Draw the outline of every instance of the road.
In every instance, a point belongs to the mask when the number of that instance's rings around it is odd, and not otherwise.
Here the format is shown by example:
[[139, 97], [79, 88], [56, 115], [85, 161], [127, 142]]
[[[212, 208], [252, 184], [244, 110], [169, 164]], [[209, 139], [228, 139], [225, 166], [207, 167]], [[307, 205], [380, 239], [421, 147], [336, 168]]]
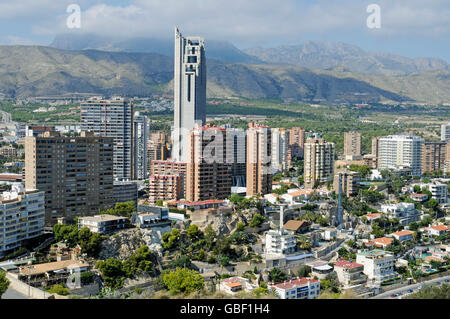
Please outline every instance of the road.
[[1, 299], [30, 299], [29, 297], [11, 288], [8, 288], [4, 294], [2, 295]]
[[[422, 287], [426, 287], [434, 285], [438, 285], [442, 283], [450, 283], [450, 276], [444, 276], [446, 277], [442, 277], [419, 283], [411, 285], [406, 286], [383, 293], [371, 298], [372, 299], [400, 299], [405, 296], [416, 292], [422, 288]], [[396, 297], [392, 297], [390, 296], [394, 294], [395, 294], [399, 295]], [[412, 290], [412, 293], [407, 291]]]

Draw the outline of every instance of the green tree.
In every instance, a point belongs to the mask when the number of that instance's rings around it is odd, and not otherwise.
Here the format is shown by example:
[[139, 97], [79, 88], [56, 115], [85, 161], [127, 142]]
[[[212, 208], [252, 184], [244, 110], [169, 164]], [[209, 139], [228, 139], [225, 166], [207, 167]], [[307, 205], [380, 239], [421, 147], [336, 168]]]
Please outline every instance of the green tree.
[[146, 246], [141, 246], [136, 252], [136, 253], [131, 255], [130, 257], [123, 261], [123, 265], [122, 268], [128, 278], [132, 278], [137, 274], [146, 273], [150, 275], [154, 274], [154, 267], [152, 262], [153, 256], [152, 251]]
[[189, 257], [185, 255], [181, 255], [181, 256], [169, 263], [169, 267], [172, 268], [177, 268], [177, 267], [181, 268], [185, 268], [185, 267], [189, 268], [191, 265], [192, 264], [190, 259]]
[[197, 225], [193, 224], [192, 224], [186, 229], [187, 237], [193, 241], [199, 239], [203, 234], [199, 229]]
[[216, 237], [216, 232], [211, 225], [209, 225], [205, 228], [204, 235], [205, 233], [205, 238], [208, 248], [211, 248]]
[[311, 272], [311, 267], [306, 265], [304, 265], [300, 267], [297, 272], [297, 276], [300, 277], [307, 277]]
[[237, 231], [244, 231], [245, 227], [245, 224], [241, 222], [238, 222], [237, 227]]
[[282, 271], [282, 270], [277, 267], [274, 267], [269, 273], [269, 279], [273, 282], [278, 283], [276, 282], [281, 282], [285, 281], [288, 277], [288, 275]]
[[164, 233], [162, 236], [163, 244], [163, 248], [166, 249], [171, 249], [173, 248], [179, 243], [180, 239], [180, 232], [178, 229], [174, 228], [173, 228], [171, 232]]
[[6, 273], [2, 271], [0, 271], [0, 300], [2, 296], [5, 293], [9, 286], [10, 282], [6, 277]]
[[118, 289], [122, 288], [124, 279], [126, 275], [126, 273], [120, 260], [114, 258], [110, 258], [105, 261], [101, 260], [96, 263], [95, 267], [100, 270], [106, 286], [107, 286], [113, 289]]
[[56, 284], [50, 287], [51, 288], [46, 289], [47, 292], [51, 294], [55, 293], [62, 296], [65, 296], [69, 294], [69, 289], [64, 287], [62, 284]]
[[264, 222], [266, 218], [258, 213], [257, 213], [255, 214], [254, 214], [249, 224], [250, 227], [255, 227], [259, 226]]
[[163, 282], [171, 294], [174, 295], [182, 293], [184, 294], [188, 294], [197, 290], [201, 290], [204, 286], [204, 278], [196, 271], [185, 268], [175, 268], [177, 269], [168, 272], [163, 275]]
[[406, 297], [404, 298], [411, 299], [450, 299], [450, 285], [448, 284], [444, 284], [441, 286], [432, 286], [424, 288], [421, 289], [421, 290]]

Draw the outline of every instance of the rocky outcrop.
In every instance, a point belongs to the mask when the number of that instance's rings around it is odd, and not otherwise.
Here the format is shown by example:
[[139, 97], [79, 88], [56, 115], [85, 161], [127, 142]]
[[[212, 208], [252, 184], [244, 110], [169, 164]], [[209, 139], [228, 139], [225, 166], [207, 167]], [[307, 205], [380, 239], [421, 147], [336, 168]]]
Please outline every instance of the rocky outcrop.
[[137, 228], [122, 230], [112, 235], [102, 242], [101, 246], [101, 250], [99, 254], [99, 258], [104, 260], [110, 258], [126, 259], [132, 255], [140, 247], [144, 245], [148, 246], [150, 250], [160, 255], [162, 251], [161, 236], [166, 232], [170, 231], [170, 226], [165, 226], [167, 227], [142, 229]]

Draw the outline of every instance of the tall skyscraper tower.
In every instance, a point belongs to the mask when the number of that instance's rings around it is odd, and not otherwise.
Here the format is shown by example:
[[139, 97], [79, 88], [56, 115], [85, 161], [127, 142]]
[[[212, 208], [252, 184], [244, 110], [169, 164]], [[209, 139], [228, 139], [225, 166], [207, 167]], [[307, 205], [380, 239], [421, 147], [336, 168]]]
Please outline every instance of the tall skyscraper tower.
[[81, 130], [93, 132], [97, 136], [110, 137], [114, 137], [114, 178], [118, 180], [132, 180], [133, 144], [133, 105], [123, 98], [117, 97], [110, 99], [92, 98], [81, 104]]
[[194, 124], [197, 123], [202, 126], [206, 123], [206, 68], [204, 39], [197, 37], [183, 37], [177, 28], [175, 28], [174, 76], [174, 114], [173, 141], [172, 157], [175, 161], [186, 162], [187, 158], [187, 143], [186, 139], [190, 130], [194, 129]]
[[149, 136], [149, 122], [147, 117], [136, 112], [134, 116], [134, 122], [133, 135], [134, 143], [133, 141], [134, 148], [133, 171], [133, 180], [142, 180], [146, 178], [148, 169], [147, 148], [147, 143]]

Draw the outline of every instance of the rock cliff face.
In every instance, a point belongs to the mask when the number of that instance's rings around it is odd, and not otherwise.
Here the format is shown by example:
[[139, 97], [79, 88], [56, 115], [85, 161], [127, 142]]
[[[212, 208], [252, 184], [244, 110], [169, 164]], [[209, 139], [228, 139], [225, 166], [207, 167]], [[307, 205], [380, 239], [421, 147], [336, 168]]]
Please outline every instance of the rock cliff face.
[[170, 226], [159, 228], [140, 229], [136, 228], [120, 231], [112, 235], [101, 243], [101, 250], [99, 254], [99, 258], [104, 260], [110, 258], [126, 259], [132, 255], [140, 246], [146, 245], [154, 252], [160, 255], [162, 251], [161, 236], [166, 232], [170, 231]]
[[247, 209], [238, 214], [234, 213], [228, 214], [220, 214], [216, 215], [197, 213], [191, 214], [191, 220], [192, 224], [196, 224], [202, 231], [209, 225], [217, 232], [218, 236], [221, 235], [233, 233], [237, 226], [238, 222], [244, 222], [244, 224], [248, 224], [255, 213], [259, 211], [255, 208], [250, 208], [252, 209]]

